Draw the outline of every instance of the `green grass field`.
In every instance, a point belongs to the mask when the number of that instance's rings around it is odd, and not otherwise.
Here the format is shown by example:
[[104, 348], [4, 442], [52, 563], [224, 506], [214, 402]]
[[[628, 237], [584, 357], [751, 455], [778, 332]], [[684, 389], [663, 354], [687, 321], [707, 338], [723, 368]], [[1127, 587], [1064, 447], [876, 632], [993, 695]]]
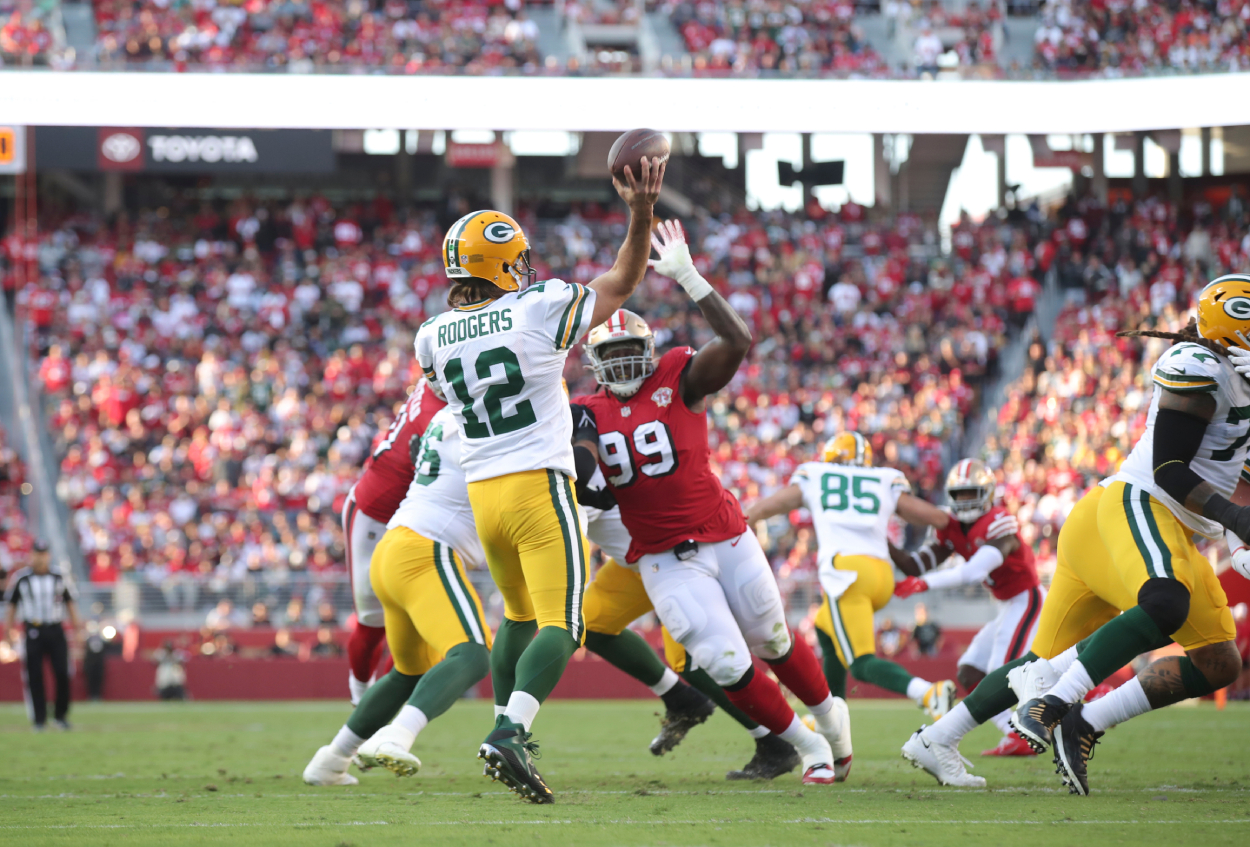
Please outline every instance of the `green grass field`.
[[551, 702], [534, 728], [545, 755], [539, 764], [558, 797], [554, 807], [524, 804], [482, 776], [475, 749], [491, 723], [489, 703], [466, 700], [426, 730], [416, 747], [425, 769], [409, 780], [374, 770], [353, 788], [310, 788], [299, 779], [307, 758], [336, 731], [349, 710], [340, 703], [76, 704], [73, 733], [30, 734], [21, 706], [0, 706], [0, 843], [8, 845], [358, 845], [430, 844], [711, 845], [960, 845], [1247, 844], [1250, 831], [1250, 706], [1173, 708], [1112, 730], [1090, 766], [1094, 797], [1069, 797], [1047, 759], [986, 760], [975, 754], [996, 740], [992, 726], [979, 729], [962, 746], [991, 785], [987, 792], [943, 788], [899, 758], [898, 748], [922, 716], [903, 701], [852, 701], [856, 764], [844, 786], [802, 786], [796, 773], [769, 783], [728, 783], [722, 775], [750, 757], [749, 738], [719, 713], [665, 759], [651, 756], [645, 747], [656, 729], [655, 702]]

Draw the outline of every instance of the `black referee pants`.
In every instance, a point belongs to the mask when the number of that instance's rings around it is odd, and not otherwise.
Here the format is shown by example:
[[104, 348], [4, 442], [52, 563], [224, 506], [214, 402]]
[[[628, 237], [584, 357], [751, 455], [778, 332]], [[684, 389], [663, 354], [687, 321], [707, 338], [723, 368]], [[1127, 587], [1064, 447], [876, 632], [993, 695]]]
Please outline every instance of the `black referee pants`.
[[37, 626], [27, 624], [25, 628], [25, 675], [28, 695], [33, 722], [37, 726], [45, 725], [47, 718], [47, 710], [44, 672], [43, 667], [45, 659], [51, 663], [56, 684], [55, 720], [66, 720], [70, 702], [70, 685], [67, 641], [63, 627], [59, 624], [48, 624]]

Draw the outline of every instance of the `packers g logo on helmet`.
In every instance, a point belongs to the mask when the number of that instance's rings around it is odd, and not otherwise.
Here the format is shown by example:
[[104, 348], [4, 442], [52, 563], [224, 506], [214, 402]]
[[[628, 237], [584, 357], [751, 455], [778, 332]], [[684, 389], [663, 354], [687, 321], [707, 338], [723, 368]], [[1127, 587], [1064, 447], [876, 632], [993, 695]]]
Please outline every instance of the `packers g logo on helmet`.
[[535, 281], [536, 273], [529, 264], [530, 246], [518, 223], [508, 215], [492, 210], [479, 210], [464, 216], [447, 231], [443, 247], [443, 260], [447, 277], [453, 279], [483, 279], [506, 291], [517, 291]]
[[826, 463], [868, 467], [872, 465], [873, 453], [872, 448], [866, 438], [857, 432], [849, 431], [840, 433], [827, 441], [822, 449], [821, 460]]
[[1202, 337], [1228, 347], [1250, 349], [1250, 274], [1233, 273], [1217, 278], [1206, 285], [1199, 294], [1197, 304], [1197, 324], [1199, 333]]

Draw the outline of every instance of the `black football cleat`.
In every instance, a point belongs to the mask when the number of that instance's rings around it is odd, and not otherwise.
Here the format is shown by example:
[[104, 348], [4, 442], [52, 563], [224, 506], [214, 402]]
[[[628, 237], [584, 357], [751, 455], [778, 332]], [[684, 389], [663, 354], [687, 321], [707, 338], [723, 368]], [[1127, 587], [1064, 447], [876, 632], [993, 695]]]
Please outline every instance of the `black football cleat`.
[[731, 771], [726, 774], [726, 780], [770, 780], [794, 770], [801, 764], [801, 757], [792, 745], [775, 735], [770, 734], [756, 739], [756, 750], [752, 759], [740, 770]]
[[1083, 703], [1076, 703], [1053, 729], [1054, 745], [1054, 762], [1058, 773], [1073, 795], [1087, 796], [1089, 792], [1087, 773], [1087, 764], [1092, 758], [1095, 747], [1104, 733], [1096, 730], [1082, 717]]
[[1052, 730], [1069, 711], [1072, 705], [1052, 695], [1047, 694], [1040, 698], [1036, 698], [1020, 705], [1011, 715], [1009, 720], [1012, 726], [1025, 740], [1034, 751], [1041, 755], [1053, 743]]
[[660, 757], [680, 744], [690, 730], [708, 719], [716, 708], [715, 703], [703, 693], [684, 683], [679, 683], [662, 696], [666, 706], [666, 713], [661, 719], [661, 731], [650, 744], [650, 753]]
[[533, 758], [539, 757], [539, 744], [530, 741], [531, 733], [525, 732], [521, 725], [512, 723], [505, 716], [498, 716], [495, 728], [481, 745], [478, 757], [485, 761], [484, 775], [503, 782], [509, 789], [531, 803], [540, 804], [554, 804], [554, 796], [533, 764]]

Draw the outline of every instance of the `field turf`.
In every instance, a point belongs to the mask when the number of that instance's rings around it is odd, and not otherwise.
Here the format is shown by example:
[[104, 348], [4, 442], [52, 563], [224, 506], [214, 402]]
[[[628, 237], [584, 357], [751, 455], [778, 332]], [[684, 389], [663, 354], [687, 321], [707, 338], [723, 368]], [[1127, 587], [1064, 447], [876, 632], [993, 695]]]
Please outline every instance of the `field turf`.
[[1046, 759], [989, 760], [975, 755], [997, 739], [992, 727], [979, 728], [963, 745], [990, 791], [944, 789], [899, 758], [898, 748], [922, 718], [910, 703], [852, 700], [856, 760], [850, 781], [840, 786], [802, 786], [796, 773], [769, 783], [726, 783], [723, 773], [746, 762], [751, 749], [747, 735], [721, 714], [693, 732], [679, 749], [660, 759], [645, 749], [657, 726], [654, 702], [551, 702], [539, 717], [535, 739], [542, 744], [541, 769], [558, 796], [555, 806], [526, 805], [482, 776], [475, 749], [491, 723], [489, 702], [464, 701], [425, 731], [415, 748], [426, 766], [409, 780], [374, 770], [353, 788], [310, 788], [299, 777], [312, 752], [331, 737], [349, 711], [342, 703], [75, 704], [72, 733], [30, 734], [21, 706], [0, 705], [0, 844], [11, 845], [344, 845], [687, 845], [1101, 845], [1250, 844], [1250, 706], [1175, 707], [1111, 730], [1091, 765], [1094, 797], [1069, 797]]

